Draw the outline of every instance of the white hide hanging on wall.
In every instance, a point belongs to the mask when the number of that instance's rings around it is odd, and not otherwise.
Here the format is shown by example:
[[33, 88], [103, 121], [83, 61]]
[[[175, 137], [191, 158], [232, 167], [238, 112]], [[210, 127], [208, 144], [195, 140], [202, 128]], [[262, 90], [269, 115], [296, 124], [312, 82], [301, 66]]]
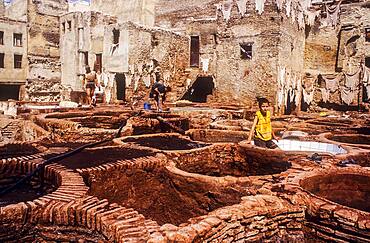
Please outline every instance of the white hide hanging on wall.
[[264, 9], [264, 5], [266, 0], [255, 0], [255, 4], [257, 13], [261, 15], [263, 13]]
[[236, 0], [237, 5], [239, 13], [241, 16], [245, 16], [244, 15], [246, 12], [246, 5], [248, 1], [249, 0]]

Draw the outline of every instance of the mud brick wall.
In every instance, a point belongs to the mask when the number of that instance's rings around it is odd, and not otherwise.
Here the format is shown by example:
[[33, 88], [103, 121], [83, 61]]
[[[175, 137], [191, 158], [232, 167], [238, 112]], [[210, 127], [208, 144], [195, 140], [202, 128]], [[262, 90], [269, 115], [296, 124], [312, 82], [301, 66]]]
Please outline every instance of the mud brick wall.
[[242, 161], [244, 160], [237, 151], [235, 144], [219, 143], [221, 144], [214, 144], [203, 148], [193, 149], [189, 151], [185, 151], [177, 152], [178, 151], [164, 152], [169, 160], [174, 161], [180, 168], [183, 165], [197, 167], [197, 164], [202, 163], [225, 163], [238, 161]]
[[[365, 177], [370, 175], [367, 170], [360, 167], [346, 168], [340, 168], [336, 167], [331, 169], [321, 169], [295, 175], [291, 174], [287, 181], [285, 188], [289, 195], [290, 201], [297, 205], [305, 205], [306, 209], [306, 220], [305, 225], [310, 231], [321, 239], [328, 241], [365, 242], [369, 240], [370, 234], [370, 212], [362, 211], [333, 202], [306, 190], [311, 186], [313, 179], [317, 178], [320, 188], [319, 192], [328, 188], [327, 192], [337, 188], [344, 189], [342, 193], [336, 193], [335, 196], [343, 196], [345, 200], [349, 201], [358, 196], [351, 196], [348, 194], [357, 195], [361, 195], [360, 199], [365, 199], [366, 192], [364, 190], [367, 186], [369, 180]], [[356, 181], [352, 188], [359, 188], [353, 190], [349, 193], [345, 193], [351, 186], [348, 180], [364, 176], [362, 181]], [[335, 177], [342, 175], [347, 176], [347, 182]], [[328, 180], [336, 184], [327, 184], [320, 182], [321, 179]], [[341, 183], [346, 183], [342, 187]], [[362, 192], [359, 191], [362, 187]], [[332, 178], [327, 177], [332, 176]]]
[[156, 242], [162, 238], [171, 242], [182, 242], [186, 241], [199, 242], [229, 242], [246, 241], [250, 242], [259, 241], [275, 241], [283, 239], [290, 241], [299, 240], [303, 240], [302, 227], [302, 222], [304, 219], [304, 213], [302, 209], [291, 205], [285, 201], [273, 196], [262, 195], [243, 197], [240, 204], [215, 210], [207, 215], [191, 219], [191, 223], [185, 224], [179, 227], [168, 224], [161, 226], [160, 230], [163, 235], [153, 234], [150, 242]]

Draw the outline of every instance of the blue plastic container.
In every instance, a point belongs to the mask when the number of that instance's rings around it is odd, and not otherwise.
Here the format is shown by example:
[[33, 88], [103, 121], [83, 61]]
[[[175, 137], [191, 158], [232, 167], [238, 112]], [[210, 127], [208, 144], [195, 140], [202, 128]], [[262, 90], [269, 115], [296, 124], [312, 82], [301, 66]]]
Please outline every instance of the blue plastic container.
[[147, 110], [151, 110], [151, 104], [147, 103], [146, 101], [144, 104], [144, 109]]

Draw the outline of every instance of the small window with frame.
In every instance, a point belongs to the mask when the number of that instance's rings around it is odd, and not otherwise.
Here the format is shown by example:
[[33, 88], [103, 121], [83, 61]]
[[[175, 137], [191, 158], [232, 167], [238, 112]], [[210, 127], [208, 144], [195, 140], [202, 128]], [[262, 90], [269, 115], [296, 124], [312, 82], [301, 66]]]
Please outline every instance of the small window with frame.
[[21, 47], [22, 45], [22, 34], [18, 33], [14, 33], [13, 36], [13, 45], [17, 47]]
[[14, 68], [17, 69], [21, 69], [22, 67], [22, 55], [14, 54]]
[[240, 46], [240, 55], [241, 59], [252, 59], [252, 57], [253, 43], [249, 42], [250, 43], [241, 43]]
[[66, 24], [64, 21], [62, 24], [62, 32], [65, 33], [66, 28]]

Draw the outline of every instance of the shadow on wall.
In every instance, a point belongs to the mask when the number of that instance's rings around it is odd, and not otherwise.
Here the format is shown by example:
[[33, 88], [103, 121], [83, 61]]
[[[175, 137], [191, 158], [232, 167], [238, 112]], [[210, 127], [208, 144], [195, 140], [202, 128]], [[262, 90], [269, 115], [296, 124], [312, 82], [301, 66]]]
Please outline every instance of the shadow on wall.
[[207, 102], [207, 97], [208, 95], [212, 95], [214, 87], [213, 77], [198, 77], [196, 80], [183, 96], [181, 99], [186, 100], [188, 100], [194, 102], [198, 102], [203, 103]]

